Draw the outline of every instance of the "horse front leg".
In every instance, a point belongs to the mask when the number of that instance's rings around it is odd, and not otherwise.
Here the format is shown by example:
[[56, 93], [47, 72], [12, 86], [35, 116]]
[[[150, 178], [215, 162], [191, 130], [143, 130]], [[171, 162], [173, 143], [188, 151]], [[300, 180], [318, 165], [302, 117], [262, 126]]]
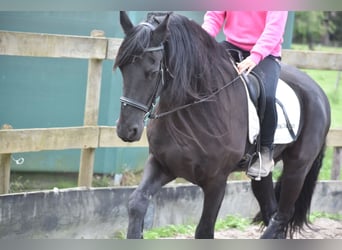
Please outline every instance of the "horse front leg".
[[155, 193], [164, 185], [174, 179], [174, 176], [169, 176], [162, 172], [159, 164], [153, 156], [154, 155], [150, 155], [145, 165], [143, 177], [138, 187], [130, 196], [128, 204], [128, 214], [129, 218], [127, 234], [127, 239], [139, 239], [143, 238], [143, 233], [144, 219], [150, 200]]
[[217, 217], [219, 210], [221, 206], [225, 191], [226, 185], [226, 179], [222, 180], [224, 181], [215, 180], [214, 179], [210, 185], [206, 185], [202, 187], [204, 194], [204, 198], [202, 214], [198, 225], [196, 229], [195, 236], [196, 239], [210, 239], [214, 238], [214, 230]]

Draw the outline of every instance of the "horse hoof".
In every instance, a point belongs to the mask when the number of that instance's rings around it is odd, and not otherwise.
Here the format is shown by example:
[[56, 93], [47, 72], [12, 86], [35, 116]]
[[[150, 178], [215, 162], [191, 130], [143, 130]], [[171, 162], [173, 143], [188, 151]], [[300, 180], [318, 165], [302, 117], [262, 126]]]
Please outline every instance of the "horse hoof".
[[286, 239], [286, 223], [285, 223], [282, 221], [277, 220], [273, 218], [272, 217], [268, 226], [263, 234], [260, 238], [261, 239]]

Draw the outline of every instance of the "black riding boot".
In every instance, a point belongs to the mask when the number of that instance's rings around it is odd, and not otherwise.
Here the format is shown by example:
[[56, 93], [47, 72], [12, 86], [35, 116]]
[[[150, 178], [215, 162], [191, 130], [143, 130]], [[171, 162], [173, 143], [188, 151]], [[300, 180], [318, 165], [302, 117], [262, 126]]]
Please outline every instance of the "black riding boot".
[[273, 170], [274, 166], [273, 155], [273, 151], [272, 147], [268, 147], [262, 146], [261, 151], [257, 160], [248, 168], [247, 173], [248, 176], [256, 180], [261, 180], [261, 177], [266, 177]]

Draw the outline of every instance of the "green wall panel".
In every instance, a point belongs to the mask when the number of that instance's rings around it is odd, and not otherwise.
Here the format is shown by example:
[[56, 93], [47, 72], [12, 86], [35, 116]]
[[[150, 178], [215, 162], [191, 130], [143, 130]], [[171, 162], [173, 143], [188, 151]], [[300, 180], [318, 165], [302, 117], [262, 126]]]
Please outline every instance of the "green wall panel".
[[[0, 125], [6, 123], [10, 124], [15, 128], [33, 128], [79, 126], [83, 124], [83, 118], [87, 76], [88, 61], [79, 59], [60, 59], [25, 57], [0, 56]], [[100, 29], [105, 31], [107, 37], [122, 37], [122, 32], [118, 25], [118, 12], [0, 12], [0, 29], [14, 31], [77, 35], [89, 35], [92, 29]], [[77, 172], [79, 167], [80, 150], [63, 150], [61, 151], [46, 151], [30, 153], [19, 153], [14, 155], [15, 158], [24, 157], [25, 161], [23, 165], [18, 166], [12, 161], [12, 170], [23, 171], [42, 171]], [[103, 72], [99, 121], [99, 125], [114, 125], [118, 117], [119, 99], [121, 91], [121, 81], [120, 74], [112, 72], [113, 61], [105, 61], [103, 65]], [[121, 157], [122, 163], [117, 161], [118, 149], [100, 149], [96, 151], [95, 166], [95, 173], [114, 173], [124, 165], [134, 168], [135, 162], [127, 164], [125, 159]], [[131, 149], [134, 151], [146, 157], [146, 149]]]

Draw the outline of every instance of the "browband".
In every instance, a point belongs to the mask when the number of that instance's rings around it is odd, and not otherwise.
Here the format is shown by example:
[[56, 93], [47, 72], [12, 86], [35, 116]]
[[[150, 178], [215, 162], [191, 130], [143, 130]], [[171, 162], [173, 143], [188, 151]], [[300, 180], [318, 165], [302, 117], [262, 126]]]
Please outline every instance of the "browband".
[[153, 30], [155, 30], [155, 28], [151, 23], [145, 22], [141, 22], [140, 25], [143, 25], [149, 27]]

